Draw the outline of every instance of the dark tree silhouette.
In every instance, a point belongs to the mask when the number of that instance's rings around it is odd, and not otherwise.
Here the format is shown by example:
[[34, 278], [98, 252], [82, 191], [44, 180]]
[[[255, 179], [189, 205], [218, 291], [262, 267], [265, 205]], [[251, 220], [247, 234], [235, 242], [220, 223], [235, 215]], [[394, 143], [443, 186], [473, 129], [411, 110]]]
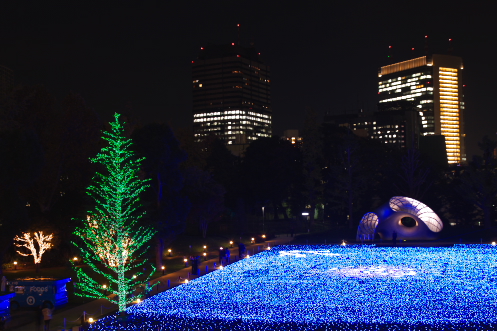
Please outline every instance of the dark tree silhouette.
[[66, 255], [70, 254], [69, 245], [69, 235], [73, 230], [75, 225], [72, 218], [77, 211], [83, 212], [83, 206], [86, 201], [82, 196], [95, 168], [88, 161], [89, 156], [95, 154], [98, 149], [99, 131], [101, 127], [99, 118], [93, 110], [87, 106], [81, 96], [71, 93], [59, 104], [53, 96], [42, 86], [20, 86], [13, 90], [2, 106], [2, 120], [14, 122], [25, 132], [31, 132], [37, 137], [44, 161], [40, 164], [39, 175], [27, 185], [19, 186], [17, 195], [22, 201], [23, 205], [29, 204], [28, 216], [31, 220], [29, 230], [34, 231], [42, 230], [50, 232], [57, 232], [56, 237], [61, 241], [56, 248], [48, 253], [46, 262], [50, 262], [53, 256], [59, 254]]
[[224, 187], [215, 181], [210, 173], [195, 167], [191, 167], [185, 171], [185, 191], [191, 202], [191, 210], [188, 219], [193, 223], [198, 224], [202, 234], [203, 238], [206, 238], [208, 227], [210, 223], [219, 220], [224, 210], [224, 199], [225, 191]]
[[[19, 192], [22, 188], [27, 186], [34, 182], [40, 174], [43, 166], [43, 154], [41, 146], [36, 135], [31, 131], [22, 129], [18, 123], [14, 121], [10, 121], [0, 118], [0, 162], [0, 266], [4, 263], [4, 256], [7, 250], [12, 246], [14, 237], [21, 230], [27, 229], [28, 225], [28, 217], [26, 204], [26, 200], [22, 198]], [[1, 267], [0, 269], [0, 279], [3, 272]]]
[[483, 156], [474, 156], [472, 161], [460, 176], [460, 183], [458, 190], [462, 198], [470, 202], [482, 212], [483, 216], [483, 224], [486, 229], [492, 228], [493, 224], [494, 207], [497, 195], [497, 160], [492, 156], [497, 146], [497, 142], [492, 140], [485, 136], [479, 145], [483, 152]]
[[147, 125], [133, 132], [132, 137], [136, 145], [137, 154], [145, 158], [142, 168], [146, 177], [151, 179], [151, 190], [144, 196], [147, 201], [148, 217], [153, 224], [157, 231], [156, 239], [156, 264], [158, 268], [162, 265], [162, 255], [166, 246], [170, 244], [177, 236], [185, 230], [186, 220], [190, 206], [189, 200], [182, 192], [184, 185], [184, 175], [179, 166], [188, 158], [186, 152], [180, 148], [179, 142], [168, 125], [155, 123]]
[[320, 136], [320, 126], [318, 122], [317, 115], [311, 108], [307, 108], [304, 125], [304, 129], [302, 133], [303, 140], [302, 151], [302, 157], [304, 190], [303, 194], [307, 203], [310, 207], [310, 215], [309, 226], [312, 227], [314, 221], [316, 206], [321, 199], [322, 187], [322, 165], [320, 161], [322, 153], [322, 140]]
[[49, 213], [67, 190], [83, 190], [91, 177], [91, 169], [88, 159], [91, 155], [95, 154], [99, 146], [99, 131], [101, 127], [101, 123], [96, 113], [86, 105], [84, 99], [79, 95], [70, 93], [59, 106], [56, 100], [44, 87], [36, 86], [34, 87], [21, 87], [15, 90], [5, 105], [7, 115], [9, 119], [19, 122], [22, 127], [36, 133], [43, 148], [45, 162], [40, 177], [28, 189], [23, 192], [25, 199], [31, 203], [32, 207], [36, 207], [41, 215]]
[[416, 149], [410, 148], [402, 158], [400, 166], [400, 171], [398, 175], [401, 180], [394, 184], [399, 193], [417, 200], [422, 200], [425, 194], [431, 187], [434, 181], [432, 178], [429, 178], [430, 172], [430, 168], [423, 165], [420, 152]]
[[349, 229], [353, 229], [356, 226], [355, 215], [358, 210], [361, 197], [367, 191], [369, 170], [368, 172], [369, 160], [364, 159], [364, 155], [361, 145], [360, 138], [355, 135], [348, 129], [329, 126], [325, 128], [325, 132], [326, 140], [331, 143], [326, 142], [327, 148], [325, 149], [326, 159], [325, 168], [326, 196], [330, 204], [330, 208], [336, 213], [346, 216]]
[[285, 219], [288, 219], [288, 214], [282, 207], [282, 202], [287, 201], [290, 195], [292, 186], [294, 186], [297, 178], [300, 178], [302, 173], [299, 150], [293, 147], [289, 141], [282, 140], [277, 137], [270, 138], [260, 138], [250, 144], [246, 151], [244, 160], [242, 161], [241, 172], [243, 175], [244, 185], [247, 189], [247, 197], [253, 205], [261, 206], [264, 202], [268, 201], [273, 205], [274, 215], [274, 220], [279, 219], [278, 212], [281, 208]]

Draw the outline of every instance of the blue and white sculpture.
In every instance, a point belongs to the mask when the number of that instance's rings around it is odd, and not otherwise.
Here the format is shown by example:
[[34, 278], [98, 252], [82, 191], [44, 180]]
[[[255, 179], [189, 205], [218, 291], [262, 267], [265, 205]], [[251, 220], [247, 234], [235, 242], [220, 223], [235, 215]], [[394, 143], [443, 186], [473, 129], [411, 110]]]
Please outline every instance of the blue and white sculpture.
[[443, 223], [436, 213], [426, 205], [414, 199], [407, 197], [395, 196], [390, 199], [388, 203], [380, 207], [374, 212], [369, 212], [364, 215], [359, 225], [357, 233], [357, 240], [373, 240], [377, 233], [382, 240], [392, 240], [394, 231], [397, 235], [397, 239], [402, 240], [429, 240], [436, 239], [443, 227]]

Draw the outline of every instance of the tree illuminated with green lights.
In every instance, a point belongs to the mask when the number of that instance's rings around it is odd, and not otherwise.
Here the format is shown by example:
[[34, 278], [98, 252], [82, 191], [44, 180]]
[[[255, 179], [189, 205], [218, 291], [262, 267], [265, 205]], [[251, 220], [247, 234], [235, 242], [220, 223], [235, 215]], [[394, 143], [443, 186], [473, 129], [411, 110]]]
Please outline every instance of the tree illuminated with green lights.
[[[88, 194], [94, 199], [95, 207], [88, 214], [87, 218], [82, 220], [82, 225], [76, 229], [75, 233], [80, 239], [75, 245], [79, 249], [83, 263], [87, 264], [89, 268], [74, 267], [77, 274], [76, 294], [97, 299], [106, 298], [108, 294], [116, 294], [108, 299], [117, 304], [120, 312], [124, 312], [127, 304], [131, 303], [143, 294], [135, 292], [135, 288], [141, 284], [146, 284], [156, 269], [143, 257], [148, 248], [148, 244], [154, 235], [156, 231], [149, 227], [139, 225], [139, 221], [144, 214], [138, 211], [140, 207], [139, 196], [148, 187], [147, 180], [139, 179], [138, 174], [143, 159], [137, 159], [131, 149], [132, 145], [131, 139], [125, 137], [123, 124], [119, 120], [119, 114], [115, 114], [115, 121], [110, 123], [111, 129], [103, 132], [103, 138], [108, 143], [92, 161], [101, 165], [103, 172], [97, 172], [93, 179], [93, 184], [88, 187]], [[95, 280], [103, 277], [106, 279], [107, 285]], [[145, 292], [151, 289], [146, 287]]]

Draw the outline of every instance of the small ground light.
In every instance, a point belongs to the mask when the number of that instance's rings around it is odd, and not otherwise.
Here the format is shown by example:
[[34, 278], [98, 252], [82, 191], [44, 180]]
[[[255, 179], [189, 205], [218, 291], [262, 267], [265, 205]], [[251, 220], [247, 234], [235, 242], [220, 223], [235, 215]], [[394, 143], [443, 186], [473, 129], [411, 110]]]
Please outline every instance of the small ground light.
[[133, 275], [133, 279], [136, 279], [138, 277], [135, 275]]
[[76, 261], [78, 260], [78, 257], [73, 257], [73, 260]]
[[102, 288], [105, 289], [107, 288], [107, 285], [103, 284], [105, 285], [102, 285]]
[[184, 259], [185, 267], [189, 266], [188, 265], [188, 261], [185, 257]]
[[91, 316], [88, 320], [89, 323], [93, 323], [94, 321], [94, 320]]
[[493, 243], [492, 241], [492, 246], [496, 246], [497, 244], [495, 241]]
[[172, 255], [171, 256], [172, 250], [170, 249], [168, 249], [169, 256], [171, 257]]
[[138, 298], [137, 301], [137, 303], [140, 303], [141, 301], [142, 300]]
[[221, 264], [219, 267], [220, 270], [224, 269], [224, 268]]
[[246, 258], [249, 258], [251, 256], [248, 254], [247, 253]]
[[265, 240], [266, 237], [263, 233], [262, 238], [264, 238]]
[[342, 246], [346, 246], [346, 244], [344, 240], [342, 242]]
[[255, 238], [251, 238], [251, 243], [254, 243], [255, 242]]
[[267, 250], [270, 250], [271, 249], [269, 245], [267, 248]]
[[189, 280], [187, 279], [185, 279], [185, 284], [189, 282]]

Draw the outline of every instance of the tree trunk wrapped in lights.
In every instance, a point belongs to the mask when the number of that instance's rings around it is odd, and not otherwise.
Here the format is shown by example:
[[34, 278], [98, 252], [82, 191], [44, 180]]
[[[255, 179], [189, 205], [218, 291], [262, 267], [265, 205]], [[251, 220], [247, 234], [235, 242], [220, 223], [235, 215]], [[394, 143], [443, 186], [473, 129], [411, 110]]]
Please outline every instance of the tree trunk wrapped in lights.
[[[93, 180], [93, 184], [88, 189], [88, 194], [95, 200], [95, 207], [82, 222], [83, 224], [75, 230], [75, 234], [82, 240], [78, 243], [73, 243], [80, 249], [82, 261], [88, 265], [90, 270], [75, 267], [78, 279], [76, 295], [94, 298], [106, 298], [109, 291], [117, 296], [108, 300], [118, 304], [120, 312], [125, 312], [126, 305], [137, 299], [141, 294], [133, 293], [138, 284], [147, 284], [155, 269], [143, 255], [149, 247], [149, 243], [156, 231], [148, 227], [140, 226], [138, 222], [144, 214], [136, 211], [140, 207], [139, 200], [139, 195], [148, 187], [147, 180], [142, 180], [137, 177], [142, 159], [136, 159], [135, 154], [131, 149], [132, 141], [125, 137], [123, 124], [119, 122], [119, 114], [115, 114], [115, 121], [110, 123], [111, 131], [105, 131], [103, 137], [108, 143], [92, 161], [101, 164], [105, 169], [104, 173], [97, 172]], [[98, 274], [104, 277], [109, 283], [106, 288], [94, 279]], [[147, 285], [145, 292], [150, 290]]]
[[[42, 256], [46, 250], [50, 249], [52, 245], [50, 242], [53, 238], [53, 234], [45, 236], [42, 231], [38, 231], [40, 232], [35, 232], [32, 238], [30, 233], [23, 233], [22, 237], [17, 236], [13, 239], [19, 242], [23, 242], [22, 244], [16, 243], [14, 244], [18, 247], [24, 247], [28, 249], [31, 253], [24, 253], [20, 251], [17, 251], [20, 255], [25, 256], [33, 256], [37, 272], [39, 271], [39, 267], [41, 262]], [[35, 239], [38, 245], [38, 250], [35, 244]]]

